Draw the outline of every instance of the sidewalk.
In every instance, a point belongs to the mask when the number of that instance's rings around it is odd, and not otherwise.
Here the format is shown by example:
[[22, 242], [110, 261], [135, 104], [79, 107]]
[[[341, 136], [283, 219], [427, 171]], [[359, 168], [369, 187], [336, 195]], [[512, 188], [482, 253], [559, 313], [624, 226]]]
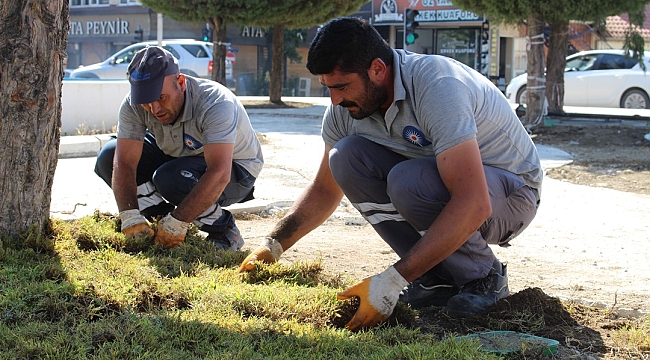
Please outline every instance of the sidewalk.
[[[326, 106], [330, 104], [330, 97], [286, 97], [282, 99], [287, 102], [297, 102], [314, 104], [314, 106], [305, 108], [277, 109], [247, 109], [256, 130], [261, 133], [272, 132], [281, 132], [294, 133], [298, 131], [303, 132], [299, 125], [292, 121], [285, 121], [285, 118], [298, 119], [307, 117], [311, 118], [316, 117], [320, 119]], [[565, 106], [564, 109], [567, 114], [573, 114], [584, 123], [598, 123], [636, 125], [647, 126], [650, 121], [650, 109], [632, 109], [585, 107], [575, 107]], [[100, 149], [111, 137], [107, 134], [95, 135], [69, 136], [61, 137], [59, 158], [73, 158], [95, 156]], [[251, 101], [255, 100], [266, 101], [269, 97], [261, 96], [239, 96], [240, 101]], [[552, 124], [559, 124], [567, 122], [568, 118], [555, 118], [551, 117], [548, 121]], [[553, 150], [548, 150], [554, 153], [553, 157], [562, 156]], [[318, 135], [320, 132], [320, 121], [318, 125]], [[518, 104], [510, 104], [515, 109]], [[650, 142], [650, 133], [646, 139]], [[639, 120], [628, 120], [635, 117]], [[581, 113], [586, 118], [580, 118]], [[262, 119], [261, 123], [256, 121]], [[546, 151], [544, 148], [539, 151]], [[618, 115], [621, 119], [617, 120]]]
[[[312, 107], [283, 109], [247, 109], [254, 128], [262, 137], [265, 166], [256, 184], [254, 200], [228, 207], [233, 213], [244, 212], [255, 213], [273, 206], [288, 207], [314, 176], [323, 153], [323, 144], [320, 135], [322, 115], [330, 99], [322, 98], [290, 98], [284, 101], [316, 103]], [[51, 210], [52, 216], [67, 219], [76, 218], [92, 214], [96, 208], [104, 212], [118, 213], [111, 189], [93, 172], [96, 154], [110, 138], [109, 134], [102, 135], [66, 136], [61, 138], [59, 158], [53, 186]], [[571, 156], [566, 152], [547, 146], [539, 145], [538, 149], [544, 169], [561, 166], [572, 161]], [[267, 99], [259, 97], [243, 97], [243, 100]]]

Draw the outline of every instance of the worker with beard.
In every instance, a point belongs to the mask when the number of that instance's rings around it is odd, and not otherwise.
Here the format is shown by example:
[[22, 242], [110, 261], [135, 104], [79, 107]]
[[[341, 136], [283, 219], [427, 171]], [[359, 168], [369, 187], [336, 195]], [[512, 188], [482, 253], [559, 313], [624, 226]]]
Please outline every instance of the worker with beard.
[[[309, 49], [307, 67], [329, 90], [332, 103], [325, 111], [322, 128], [325, 149], [317, 174], [290, 209], [263, 241], [241, 264], [240, 272], [250, 271], [262, 262], [273, 263], [301, 238], [324, 222], [335, 210], [344, 195], [401, 259], [379, 274], [367, 278], [337, 294], [340, 300], [359, 297], [360, 307], [346, 326], [350, 329], [370, 327], [388, 318], [399, 300], [415, 308], [446, 305], [449, 315], [460, 317], [476, 315], [509, 294], [506, 265], [497, 260], [489, 245], [506, 246], [530, 224], [537, 212], [543, 175], [537, 151], [527, 132], [499, 89], [484, 76], [468, 66], [448, 57], [418, 54], [392, 48], [366, 20], [355, 18], [337, 18], [324, 25], [317, 33]], [[368, 251], [363, 239], [350, 239], [362, 251]]]

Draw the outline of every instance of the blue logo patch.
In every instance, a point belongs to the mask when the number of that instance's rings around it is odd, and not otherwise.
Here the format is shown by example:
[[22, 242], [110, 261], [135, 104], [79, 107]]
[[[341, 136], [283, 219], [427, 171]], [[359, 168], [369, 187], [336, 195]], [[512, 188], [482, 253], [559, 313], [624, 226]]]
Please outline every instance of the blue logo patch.
[[203, 145], [203, 144], [191, 136], [187, 134], [184, 134], [184, 141], [185, 147], [189, 149], [190, 150], [195, 150], [199, 149], [204, 146]]
[[403, 138], [413, 144], [422, 147], [427, 146], [432, 144], [430, 141], [426, 139], [423, 132], [415, 127], [410, 125], [403, 128]]
[[147, 80], [151, 78], [151, 73], [149, 72], [140, 72], [136, 70], [132, 72], [131, 77], [134, 81], [140, 81]]

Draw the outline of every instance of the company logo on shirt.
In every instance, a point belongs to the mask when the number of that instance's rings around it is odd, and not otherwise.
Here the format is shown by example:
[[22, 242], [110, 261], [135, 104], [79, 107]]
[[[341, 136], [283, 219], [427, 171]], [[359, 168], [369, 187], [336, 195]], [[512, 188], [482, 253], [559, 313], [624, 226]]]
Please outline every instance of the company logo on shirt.
[[420, 130], [413, 126], [410, 125], [403, 128], [403, 138], [415, 145], [422, 147], [427, 146], [431, 144], [431, 142], [425, 138], [424, 133]]
[[190, 135], [188, 134], [184, 134], [184, 143], [186, 148], [190, 150], [195, 150], [199, 149], [204, 146], [203, 145], [202, 143], [194, 138]]

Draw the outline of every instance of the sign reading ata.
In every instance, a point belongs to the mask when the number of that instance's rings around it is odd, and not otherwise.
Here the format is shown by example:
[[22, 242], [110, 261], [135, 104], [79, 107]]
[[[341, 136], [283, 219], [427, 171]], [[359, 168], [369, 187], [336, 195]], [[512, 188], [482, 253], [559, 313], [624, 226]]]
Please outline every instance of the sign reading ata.
[[259, 37], [261, 38], [266, 36], [264, 29], [262, 28], [250, 26], [244, 26], [241, 28], [241, 32], [240, 36], [245, 37]]
[[110, 21], [71, 21], [69, 30], [68, 31], [68, 35], [119, 35], [130, 34], [128, 21], [117, 18], [116, 20]]

